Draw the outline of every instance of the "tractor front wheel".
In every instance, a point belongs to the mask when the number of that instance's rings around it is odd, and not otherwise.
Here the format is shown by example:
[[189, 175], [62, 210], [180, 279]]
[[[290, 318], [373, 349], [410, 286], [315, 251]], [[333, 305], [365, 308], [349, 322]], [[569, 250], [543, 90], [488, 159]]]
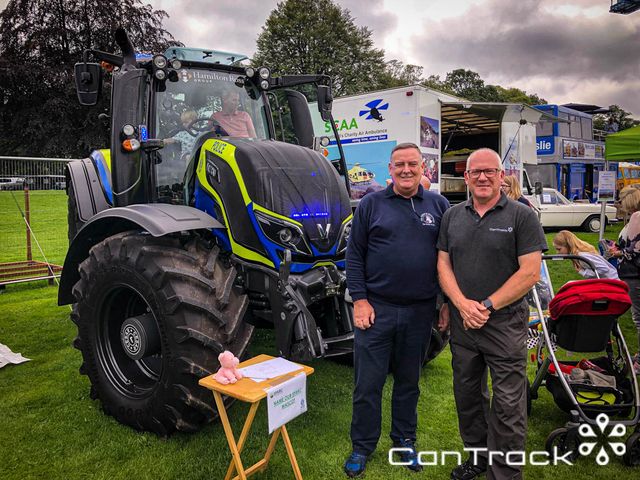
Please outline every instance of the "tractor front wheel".
[[73, 345], [82, 352], [83, 362], [80, 372], [88, 376], [91, 383], [91, 396], [100, 400], [104, 411], [120, 422], [138, 429], [166, 435], [175, 430], [194, 431], [215, 417], [211, 393], [198, 385], [199, 379], [214, 372], [219, 365], [217, 358], [220, 351], [229, 350], [240, 358], [245, 352], [254, 329], [243, 320], [248, 303], [247, 296], [239, 293], [234, 285], [236, 269], [222, 262], [217, 247], [210, 248], [202, 240], [167, 237], [156, 238], [141, 232], [126, 232], [108, 238], [92, 248], [89, 256], [80, 266], [80, 279], [74, 287], [75, 305], [71, 317], [78, 327], [78, 335]]

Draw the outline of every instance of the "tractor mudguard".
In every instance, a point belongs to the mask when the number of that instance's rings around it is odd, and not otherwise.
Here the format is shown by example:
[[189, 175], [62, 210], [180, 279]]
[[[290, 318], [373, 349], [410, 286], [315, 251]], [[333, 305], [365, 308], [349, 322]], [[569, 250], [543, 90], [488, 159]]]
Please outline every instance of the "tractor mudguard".
[[90, 248], [109, 237], [118, 233], [130, 230], [143, 230], [155, 237], [177, 232], [204, 229], [225, 228], [222, 224], [204, 212], [188, 206], [164, 204], [139, 204], [126, 207], [110, 208], [102, 211], [89, 220], [81, 229], [71, 243], [65, 259], [63, 271], [60, 281], [58, 304], [62, 305], [74, 303], [72, 292], [73, 287], [80, 278], [77, 266], [89, 255]]
[[98, 173], [92, 159], [87, 158], [77, 161], [72, 161], [67, 164], [66, 173], [67, 175], [66, 184], [69, 185], [73, 184], [73, 192], [75, 199], [78, 219], [83, 223], [88, 222], [93, 216], [102, 211], [111, 208], [105, 194], [106, 188], [111, 186], [103, 186]]

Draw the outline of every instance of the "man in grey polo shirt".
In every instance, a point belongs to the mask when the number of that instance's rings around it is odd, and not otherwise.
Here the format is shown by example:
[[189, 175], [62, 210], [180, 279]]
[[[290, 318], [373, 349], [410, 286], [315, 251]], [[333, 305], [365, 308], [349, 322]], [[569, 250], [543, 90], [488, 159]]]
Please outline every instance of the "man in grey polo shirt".
[[[510, 465], [504, 460], [507, 452], [524, 452], [526, 432], [526, 338], [528, 307], [523, 297], [539, 278], [542, 252], [548, 248], [541, 226], [533, 210], [506, 197], [500, 190], [504, 173], [499, 155], [491, 149], [479, 149], [468, 158], [464, 177], [472, 196], [469, 200], [450, 209], [443, 216], [438, 242], [438, 272], [441, 285], [450, 302], [451, 343], [454, 390], [461, 436], [466, 448], [477, 449], [467, 461], [452, 471], [451, 478], [455, 480], [471, 480], [486, 471], [489, 479], [521, 479], [521, 467]], [[487, 366], [491, 374], [493, 397], [490, 405], [485, 383]]]

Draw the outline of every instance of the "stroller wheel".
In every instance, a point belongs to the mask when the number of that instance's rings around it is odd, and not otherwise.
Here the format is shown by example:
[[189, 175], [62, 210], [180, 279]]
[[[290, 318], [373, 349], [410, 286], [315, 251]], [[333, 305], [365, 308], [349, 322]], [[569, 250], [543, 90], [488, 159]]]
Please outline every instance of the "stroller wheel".
[[546, 451], [553, 454], [555, 448], [560, 456], [572, 452], [566, 458], [573, 463], [578, 458], [579, 454], [579, 436], [577, 428], [568, 429], [563, 427], [553, 430], [547, 437], [545, 444]]
[[640, 466], [640, 432], [636, 432], [630, 435], [625, 443], [626, 445], [626, 451], [623, 458], [624, 463], [628, 466]]

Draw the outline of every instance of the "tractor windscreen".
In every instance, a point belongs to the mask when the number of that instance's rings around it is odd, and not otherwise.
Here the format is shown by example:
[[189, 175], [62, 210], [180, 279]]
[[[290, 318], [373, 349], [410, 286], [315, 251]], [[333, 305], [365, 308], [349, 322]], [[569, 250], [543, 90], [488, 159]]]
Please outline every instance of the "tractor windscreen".
[[158, 188], [161, 193], [168, 188], [175, 192], [183, 182], [185, 170], [199, 137], [208, 132], [213, 132], [218, 135], [236, 138], [249, 138], [264, 139], [269, 137], [263, 101], [259, 94], [250, 96], [246, 89], [235, 84], [238, 74], [234, 73], [204, 69], [189, 68], [180, 70], [178, 81], [165, 81], [166, 89], [156, 93], [156, 137], [164, 140], [165, 146], [159, 153], [160, 162], [156, 166]]

